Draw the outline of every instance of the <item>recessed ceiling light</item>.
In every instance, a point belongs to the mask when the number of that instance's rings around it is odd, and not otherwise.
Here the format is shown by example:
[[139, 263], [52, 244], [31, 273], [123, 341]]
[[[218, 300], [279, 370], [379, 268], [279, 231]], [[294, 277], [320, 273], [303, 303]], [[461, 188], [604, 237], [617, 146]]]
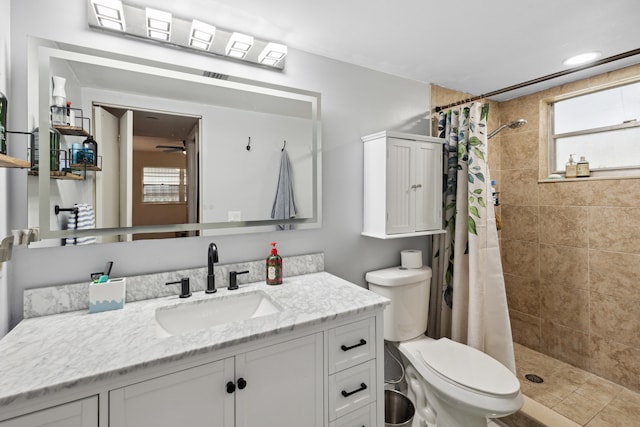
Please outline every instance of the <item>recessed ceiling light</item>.
[[576, 55], [569, 58], [563, 61], [563, 65], [579, 65], [587, 63], [592, 61], [601, 56], [601, 53], [595, 51], [593, 52], [589, 52]]

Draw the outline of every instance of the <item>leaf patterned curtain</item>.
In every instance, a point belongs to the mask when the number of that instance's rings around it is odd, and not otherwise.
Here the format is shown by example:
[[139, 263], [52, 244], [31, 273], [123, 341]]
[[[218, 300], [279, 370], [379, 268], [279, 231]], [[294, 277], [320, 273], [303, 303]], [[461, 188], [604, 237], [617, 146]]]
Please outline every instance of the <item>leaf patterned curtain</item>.
[[446, 174], [443, 209], [447, 233], [434, 239], [434, 274], [431, 307], [430, 320], [437, 324], [427, 332], [434, 337], [446, 336], [484, 351], [501, 362], [511, 370], [515, 370], [512, 339], [495, 222], [487, 160], [487, 125], [489, 104], [473, 103], [471, 105], [441, 113], [439, 117], [439, 136], [445, 138], [444, 158]]

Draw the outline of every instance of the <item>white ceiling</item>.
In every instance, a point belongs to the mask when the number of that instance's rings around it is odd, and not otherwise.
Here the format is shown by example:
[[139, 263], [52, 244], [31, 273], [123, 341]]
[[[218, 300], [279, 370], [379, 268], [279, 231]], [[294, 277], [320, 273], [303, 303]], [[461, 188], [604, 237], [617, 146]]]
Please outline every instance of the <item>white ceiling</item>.
[[[481, 94], [566, 69], [562, 62], [567, 57], [586, 51], [598, 50], [606, 57], [640, 48], [640, 0], [459, 0], [455, 1], [411, 0], [236, 0], [230, 1], [208, 0], [124, 0], [130, 4], [166, 10], [184, 18], [196, 18], [228, 30], [245, 32], [258, 38], [281, 42], [293, 48], [399, 76], [476, 94]], [[640, 63], [640, 54], [629, 59], [575, 74], [567, 78], [494, 98], [504, 100], [562, 83], [635, 63]]]

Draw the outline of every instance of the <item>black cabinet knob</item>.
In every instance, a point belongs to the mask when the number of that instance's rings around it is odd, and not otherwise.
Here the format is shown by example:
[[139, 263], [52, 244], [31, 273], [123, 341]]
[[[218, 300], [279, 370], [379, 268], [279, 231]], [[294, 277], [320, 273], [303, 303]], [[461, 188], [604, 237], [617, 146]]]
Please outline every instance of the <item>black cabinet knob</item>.
[[240, 390], [244, 389], [247, 385], [247, 383], [245, 379], [243, 378], [239, 378], [237, 382], [238, 386], [238, 387]]
[[233, 382], [229, 381], [226, 385], [226, 392], [230, 394], [234, 392], [236, 388], [235, 384]]

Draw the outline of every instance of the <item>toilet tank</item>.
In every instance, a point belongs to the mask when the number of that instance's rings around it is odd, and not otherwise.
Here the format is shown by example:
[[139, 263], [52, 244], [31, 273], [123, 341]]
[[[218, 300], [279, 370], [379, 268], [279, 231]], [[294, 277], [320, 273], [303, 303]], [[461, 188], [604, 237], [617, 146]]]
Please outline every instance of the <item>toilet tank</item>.
[[365, 278], [370, 290], [389, 299], [390, 303], [384, 310], [384, 339], [390, 341], [407, 341], [425, 333], [427, 326], [429, 304], [430, 284], [432, 273], [430, 267], [424, 267], [417, 269], [407, 269], [399, 267], [394, 267], [366, 273]]

